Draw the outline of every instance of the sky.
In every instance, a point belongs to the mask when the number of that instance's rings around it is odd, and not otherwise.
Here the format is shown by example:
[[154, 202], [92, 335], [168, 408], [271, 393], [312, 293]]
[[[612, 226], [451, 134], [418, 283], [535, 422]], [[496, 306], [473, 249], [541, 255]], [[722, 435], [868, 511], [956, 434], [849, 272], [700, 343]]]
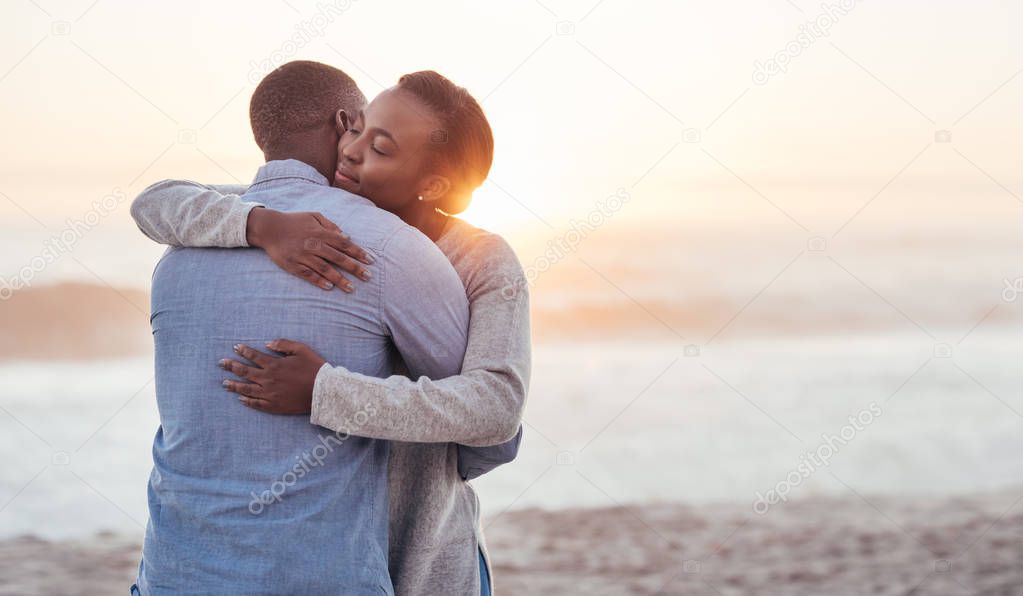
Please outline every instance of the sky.
[[[907, 1], [898, 3], [788, 0], [729, 2], [528, 1], [513, 3], [265, 0], [261, 2], [176, 2], [4, 0], [0, 22], [0, 153], [0, 227], [7, 238], [0, 267], [5, 272], [38, 252], [42, 243], [107, 195], [124, 196], [102, 221], [108, 265], [121, 257], [122, 239], [136, 234], [126, 211], [129, 199], [151, 182], [170, 177], [213, 182], [249, 181], [262, 160], [247, 125], [247, 102], [256, 81], [277, 63], [293, 59], [322, 60], [348, 71], [370, 97], [412, 70], [435, 69], [468, 89], [482, 102], [496, 134], [496, 163], [465, 218], [508, 235], [551, 234], [592, 213], [609, 196], [626, 191], [630, 200], [614, 219], [640, 226], [670, 226], [679, 221], [729, 221], [738, 226], [787, 229], [804, 236], [831, 236], [854, 216], [883, 225], [918, 212], [921, 204], [940, 221], [956, 221], [965, 209], [957, 195], [986, 196], [965, 208], [1018, 218], [1023, 179], [1018, 166], [1023, 143], [1023, 42], [1019, 33], [1023, 11], [1020, 2]], [[914, 204], [879, 212], [871, 203], [890, 190], [914, 195]]]

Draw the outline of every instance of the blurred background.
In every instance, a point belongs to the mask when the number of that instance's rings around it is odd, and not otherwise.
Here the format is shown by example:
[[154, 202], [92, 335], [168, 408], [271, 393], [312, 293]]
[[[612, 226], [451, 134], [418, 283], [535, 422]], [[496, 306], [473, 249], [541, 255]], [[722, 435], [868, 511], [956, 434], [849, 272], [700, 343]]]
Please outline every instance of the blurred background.
[[137, 232], [127, 209], [140, 189], [165, 177], [224, 183], [249, 182], [262, 161], [248, 127], [247, 99], [261, 77], [289, 59], [317, 59], [348, 71], [370, 98], [406, 72], [433, 68], [467, 88], [483, 103], [498, 143], [494, 167], [464, 218], [511, 241], [531, 282], [535, 360], [520, 460], [477, 481], [501, 591], [512, 593], [803, 593], [1018, 593], [1023, 545], [1023, 397], [1020, 390], [1023, 222], [1023, 4], [1009, 0], [876, 2], [783, 0], [713, 3], [536, 0], [516, 3], [271, 0], [241, 3], [7, 0], [0, 21], [0, 326], [0, 551], [7, 555], [0, 592], [30, 591], [39, 585], [39, 562], [60, 551], [68, 570], [117, 591], [130, 585], [145, 518], [151, 440], [157, 426], [147, 305], [150, 275], [163, 250]]

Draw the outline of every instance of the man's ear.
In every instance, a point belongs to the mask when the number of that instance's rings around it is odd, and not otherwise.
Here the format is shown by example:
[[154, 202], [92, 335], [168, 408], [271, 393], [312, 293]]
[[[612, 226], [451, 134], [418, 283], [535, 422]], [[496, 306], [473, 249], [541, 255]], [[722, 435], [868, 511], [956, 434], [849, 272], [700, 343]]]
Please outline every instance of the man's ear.
[[335, 115], [335, 126], [338, 134], [340, 135], [347, 131], [351, 124], [351, 122], [348, 113], [343, 109], [338, 109]]
[[430, 174], [420, 186], [419, 196], [423, 197], [421, 201], [428, 202], [439, 200], [445, 196], [451, 188], [451, 182], [447, 177], [437, 174]]

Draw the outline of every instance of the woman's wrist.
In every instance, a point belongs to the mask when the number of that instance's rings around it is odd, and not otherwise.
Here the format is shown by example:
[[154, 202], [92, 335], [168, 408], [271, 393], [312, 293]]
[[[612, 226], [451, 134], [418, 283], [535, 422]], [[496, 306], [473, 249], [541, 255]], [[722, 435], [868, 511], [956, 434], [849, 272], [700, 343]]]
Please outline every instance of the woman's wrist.
[[277, 212], [271, 209], [257, 206], [250, 210], [247, 220], [246, 229], [246, 241], [249, 246], [263, 248], [266, 240], [269, 236], [268, 229], [274, 216]]

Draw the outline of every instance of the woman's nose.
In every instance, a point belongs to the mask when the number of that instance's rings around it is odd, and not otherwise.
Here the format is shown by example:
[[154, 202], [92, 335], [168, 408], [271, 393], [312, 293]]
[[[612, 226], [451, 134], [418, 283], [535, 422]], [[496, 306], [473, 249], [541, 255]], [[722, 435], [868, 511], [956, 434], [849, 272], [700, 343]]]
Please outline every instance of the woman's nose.
[[359, 153], [355, 148], [354, 143], [342, 148], [341, 153], [343, 159], [350, 162], [355, 163], [360, 163], [361, 159], [359, 156]]

